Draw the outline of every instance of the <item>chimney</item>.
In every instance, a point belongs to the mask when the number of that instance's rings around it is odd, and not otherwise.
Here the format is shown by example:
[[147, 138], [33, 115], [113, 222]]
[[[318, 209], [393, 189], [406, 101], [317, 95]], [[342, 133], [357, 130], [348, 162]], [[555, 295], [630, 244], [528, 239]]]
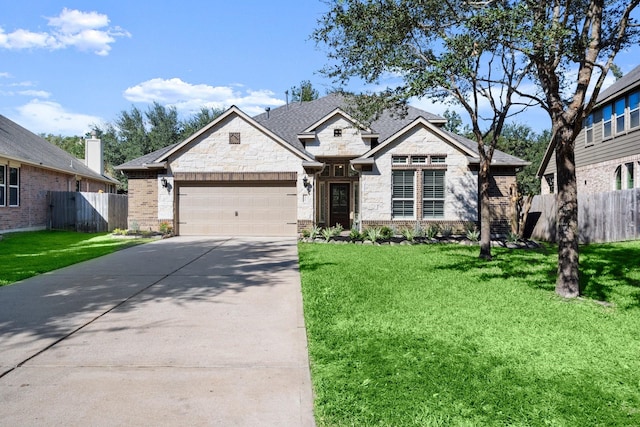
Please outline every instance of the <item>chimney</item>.
[[95, 131], [91, 133], [91, 138], [85, 140], [85, 164], [91, 169], [101, 175], [104, 175], [103, 154], [103, 145], [101, 139], [97, 139]]

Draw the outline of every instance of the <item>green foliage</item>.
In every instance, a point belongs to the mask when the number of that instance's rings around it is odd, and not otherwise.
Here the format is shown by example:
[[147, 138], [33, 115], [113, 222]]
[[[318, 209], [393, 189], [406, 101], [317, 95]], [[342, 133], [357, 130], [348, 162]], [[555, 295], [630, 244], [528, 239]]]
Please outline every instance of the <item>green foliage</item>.
[[321, 235], [326, 239], [324, 240], [328, 242], [334, 235], [334, 232], [332, 228], [330, 226], [329, 228], [325, 228], [321, 230]]
[[318, 90], [314, 89], [311, 82], [308, 80], [303, 80], [299, 87], [293, 86], [291, 89], [292, 102], [306, 102], [318, 99], [319, 95]]
[[640, 269], [628, 261], [640, 258], [640, 241], [616, 244], [587, 246], [581, 251], [582, 283], [585, 299], [569, 302], [554, 296], [556, 247], [535, 251], [495, 249], [492, 263], [477, 259], [477, 249], [464, 246], [383, 246], [299, 245], [304, 309], [314, 390], [316, 423], [320, 426], [585, 426], [598, 425], [617, 426], [640, 425], [640, 365], [638, 335], [640, 328]]
[[166, 221], [162, 221], [159, 225], [159, 231], [163, 234], [170, 234], [173, 230], [173, 226], [170, 222]]
[[360, 240], [362, 239], [362, 235], [361, 234], [356, 228], [352, 228], [350, 231], [349, 238], [353, 241]]
[[24, 279], [107, 254], [129, 246], [148, 242], [148, 240], [140, 239], [121, 239], [115, 238], [105, 233], [82, 233], [59, 231], [36, 231], [38, 232], [5, 233], [0, 243], [0, 252], [3, 253], [2, 270], [0, 277], [0, 286], [7, 285]]
[[440, 228], [440, 232], [441, 236], [447, 238], [452, 236], [453, 234], [453, 229], [450, 225], [446, 225]]
[[375, 243], [376, 242], [382, 238], [382, 231], [380, 227], [369, 227], [364, 230], [363, 235], [365, 239]]
[[466, 232], [466, 237], [472, 242], [478, 242], [480, 235], [480, 234], [479, 230], [475, 229], [468, 229]]
[[407, 240], [411, 242], [413, 242], [416, 236], [416, 232], [414, 228], [404, 227], [406, 228], [401, 229], [400, 234]]
[[84, 139], [76, 136], [67, 136], [48, 134], [46, 135], [42, 134], [41, 137], [42, 137], [52, 144], [66, 151], [71, 154], [75, 157], [79, 159], [84, 159], [85, 155], [85, 148]]
[[447, 123], [444, 125], [444, 129], [453, 133], [458, 134], [462, 131], [462, 121], [461, 117], [455, 110], [451, 110], [447, 109], [443, 114], [443, 118], [447, 119]]
[[429, 224], [429, 225], [425, 231], [425, 236], [429, 238], [429, 239], [433, 239], [436, 237], [440, 230], [440, 228], [438, 224]]
[[380, 229], [380, 234], [382, 239], [388, 239], [394, 236], [395, 232], [394, 231], [391, 227], [387, 226], [382, 226]]

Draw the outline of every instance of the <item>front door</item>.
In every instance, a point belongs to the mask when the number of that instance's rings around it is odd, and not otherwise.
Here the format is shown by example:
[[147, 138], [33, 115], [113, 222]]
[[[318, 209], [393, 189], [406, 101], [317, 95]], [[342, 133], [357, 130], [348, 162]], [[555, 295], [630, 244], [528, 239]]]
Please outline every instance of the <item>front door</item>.
[[349, 190], [350, 186], [348, 183], [332, 183], [330, 186], [330, 226], [334, 226], [339, 223], [344, 229], [350, 229], [350, 208], [349, 204], [350, 198]]

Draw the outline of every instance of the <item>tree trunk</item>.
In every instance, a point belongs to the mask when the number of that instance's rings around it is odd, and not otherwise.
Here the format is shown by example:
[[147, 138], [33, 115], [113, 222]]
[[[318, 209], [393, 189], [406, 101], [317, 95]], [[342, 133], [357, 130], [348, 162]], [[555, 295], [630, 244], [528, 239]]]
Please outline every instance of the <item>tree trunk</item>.
[[578, 212], [577, 185], [575, 170], [574, 142], [573, 131], [568, 125], [559, 129], [556, 136], [556, 150], [557, 184], [558, 189], [556, 197], [557, 205], [557, 232], [558, 254], [558, 273], [556, 285], [556, 294], [566, 298], [574, 298], [580, 294], [579, 281]]
[[490, 183], [489, 178], [489, 168], [485, 165], [481, 163], [478, 177], [480, 210], [480, 251], [479, 258], [487, 260], [492, 260], [491, 247], [491, 215], [489, 191], [489, 187]]

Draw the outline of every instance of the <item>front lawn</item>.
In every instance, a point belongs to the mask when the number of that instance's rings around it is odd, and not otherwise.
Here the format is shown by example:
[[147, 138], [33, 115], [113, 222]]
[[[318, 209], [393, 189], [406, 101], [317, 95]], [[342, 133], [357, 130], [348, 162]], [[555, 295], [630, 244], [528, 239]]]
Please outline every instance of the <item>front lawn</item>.
[[565, 302], [554, 294], [556, 263], [555, 248], [535, 251], [494, 249], [495, 261], [479, 261], [477, 248], [454, 245], [384, 246], [299, 244], [305, 314], [315, 398], [316, 419], [319, 426], [543, 426], [629, 426], [640, 424], [640, 242], [584, 246], [580, 255], [585, 298]]
[[13, 233], [5, 234], [0, 242], [0, 286], [7, 285], [23, 279], [111, 253], [120, 249], [149, 241], [148, 239], [119, 239], [105, 233], [82, 233], [59, 231], [38, 231], [34, 232]]

